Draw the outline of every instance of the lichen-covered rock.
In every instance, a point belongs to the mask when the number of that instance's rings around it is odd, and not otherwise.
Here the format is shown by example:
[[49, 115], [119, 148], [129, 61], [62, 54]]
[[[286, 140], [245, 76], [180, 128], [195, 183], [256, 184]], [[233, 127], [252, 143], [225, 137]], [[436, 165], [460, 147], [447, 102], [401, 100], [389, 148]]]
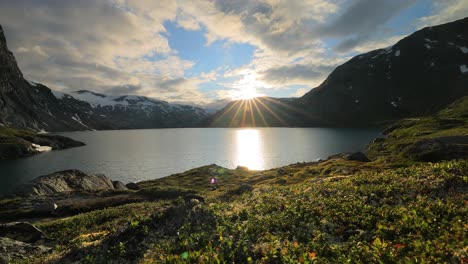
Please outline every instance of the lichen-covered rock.
[[110, 190], [114, 189], [112, 181], [105, 176], [100, 174], [98, 175], [88, 174], [78, 170], [66, 170], [39, 177], [28, 183], [19, 187], [16, 192], [17, 195], [24, 196], [45, 195], [57, 193], [79, 191], [95, 191]]
[[38, 229], [30, 223], [22, 222], [14, 222], [12, 223], [4, 224], [0, 224], [0, 237], [5, 237], [16, 240], [29, 243], [34, 243], [40, 240], [45, 239], [45, 237], [42, 231]]
[[11, 263], [30, 258], [36, 255], [47, 253], [51, 251], [51, 248], [41, 245], [37, 245], [23, 242], [5, 237], [0, 237], [0, 263]]
[[114, 189], [119, 190], [128, 190], [128, 189], [122, 182], [118, 181], [112, 181], [112, 183], [114, 187]]
[[205, 202], [205, 198], [199, 195], [193, 194], [194, 193], [190, 193], [185, 195], [184, 196], [183, 198], [186, 203], [190, 203], [193, 201], [191, 200], [196, 200], [200, 203], [204, 203]]

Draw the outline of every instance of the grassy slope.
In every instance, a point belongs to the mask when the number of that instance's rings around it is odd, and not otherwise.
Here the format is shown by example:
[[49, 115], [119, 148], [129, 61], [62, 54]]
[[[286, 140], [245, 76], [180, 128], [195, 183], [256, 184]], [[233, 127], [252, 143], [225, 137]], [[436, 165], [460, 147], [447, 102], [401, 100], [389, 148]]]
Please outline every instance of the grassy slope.
[[[155, 197], [171, 196], [174, 200], [135, 203], [86, 213], [59, 220], [38, 222], [38, 226], [49, 236], [58, 240], [59, 244], [50, 255], [37, 257], [33, 262], [62, 262], [66, 260], [79, 260], [90, 263], [105, 263], [111, 260], [124, 263], [177, 263], [187, 261], [205, 263], [227, 262], [294, 263], [335, 263], [350, 262], [387, 263], [402, 262], [461, 263], [467, 259], [468, 232], [465, 221], [468, 217], [467, 203], [468, 163], [466, 159], [433, 163], [417, 162], [404, 154], [415, 141], [442, 136], [467, 135], [467, 97], [436, 116], [399, 122], [386, 140], [374, 144], [369, 148], [374, 161], [367, 163], [344, 160], [338, 156], [320, 163], [300, 163], [266, 171], [229, 170], [213, 165], [203, 167], [157, 180], [140, 183], [144, 190], [138, 192]], [[207, 198], [205, 203], [186, 202], [176, 196], [192, 192]], [[212, 191], [208, 182], [213, 175], [219, 179], [219, 187]]]

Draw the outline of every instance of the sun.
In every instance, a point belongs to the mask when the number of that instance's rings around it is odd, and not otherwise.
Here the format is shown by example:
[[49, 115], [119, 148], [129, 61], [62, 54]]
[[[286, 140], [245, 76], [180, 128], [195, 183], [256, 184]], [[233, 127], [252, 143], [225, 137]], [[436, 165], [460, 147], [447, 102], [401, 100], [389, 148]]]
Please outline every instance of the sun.
[[245, 100], [249, 100], [259, 96], [259, 95], [254, 87], [244, 87], [240, 89], [239, 94], [239, 99]]

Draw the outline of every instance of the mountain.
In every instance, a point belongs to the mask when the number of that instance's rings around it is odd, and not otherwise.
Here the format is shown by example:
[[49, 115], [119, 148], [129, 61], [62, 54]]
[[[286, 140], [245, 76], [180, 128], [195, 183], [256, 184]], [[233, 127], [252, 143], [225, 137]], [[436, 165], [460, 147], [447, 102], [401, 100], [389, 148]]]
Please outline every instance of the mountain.
[[[106, 95], [85, 90], [82, 90], [70, 93], [63, 93], [52, 91], [56, 98], [65, 104], [70, 105], [79, 112], [93, 117], [93, 119], [114, 129], [149, 128], [187, 127], [196, 126], [209, 115], [202, 109], [197, 107], [179, 104], [171, 104], [164, 101], [154, 99], [142, 96], [129, 95], [117, 96]], [[77, 121], [82, 121], [78, 116], [71, 118]]]
[[298, 99], [258, 98], [254, 100], [271, 108], [275, 107], [277, 111], [273, 113], [267, 109], [245, 107], [249, 102], [232, 103], [220, 111], [208, 122], [209, 126], [250, 126], [254, 124], [263, 123], [262, 118], [255, 118], [256, 122], [242, 122], [243, 115], [257, 117], [263, 115], [263, 119], [272, 120], [270, 126], [359, 126], [377, 125], [385, 121], [434, 113], [459, 98], [468, 94], [468, 17], [464, 19], [438, 26], [424, 28], [401, 40], [391, 47], [375, 50], [355, 57], [335, 69], [323, 83]]
[[446, 24], [422, 29], [401, 40], [394, 45], [385, 49], [379, 49], [355, 57], [344, 64], [336, 68], [320, 86], [312, 90], [297, 101], [296, 105], [324, 118], [342, 124], [351, 124], [360, 123], [365, 124], [376, 123], [382, 120], [387, 120], [433, 113], [459, 98], [468, 94], [468, 17], [461, 20]]
[[142, 128], [183, 127], [195, 126], [209, 115], [202, 109], [195, 107], [177, 104], [170, 104], [166, 102], [139, 96], [132, 96], [128, 95], [116, 97], [104, 95], [83, 90], [67, 94], [58, 93], [41, 84], [28, 81], [24, 78], [13, 55], [8, 49], [3, 30], [0, 25], [0, 126], [32, 129], [38, 131], [63, 131]]
[[[208, 119], [204, 124], [209, 127], [284, 127], [297, 126], [304, 123], [305, 118], [310, 118], [309, 113], [295, 106], [294, 103], [297, 99], [293, 98], [282, 98], [260, 97], [250, 99], [233, 101]], [[317, 126], [334, 126], [334, 123], [327, 120], [324, 120], [315, 115], [313, 124]]]

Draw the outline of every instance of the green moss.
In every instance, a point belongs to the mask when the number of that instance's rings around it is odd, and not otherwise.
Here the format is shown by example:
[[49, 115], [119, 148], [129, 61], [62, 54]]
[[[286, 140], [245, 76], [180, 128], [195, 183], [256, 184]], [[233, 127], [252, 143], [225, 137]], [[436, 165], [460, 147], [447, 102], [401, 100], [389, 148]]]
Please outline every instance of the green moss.
[[[463, 97], [452, 104], [445, 109], [433, 116], [409, 119], [403, 120], [398, 122], [391, 127], [387, 133], [387, 139], [374, 143], [369, 146], [369, 155], [375, 159], [381, 159], [390, 162], [403, 162], [408, 159], [413, 160], [418, 159], [410, 156], [410, 149], [414, 144], [423, 140], [435, 139], [440, 137], [461, 136], [468, 136], [468, 97]], [[433, 152], [437, 152], [436, 148]]]

